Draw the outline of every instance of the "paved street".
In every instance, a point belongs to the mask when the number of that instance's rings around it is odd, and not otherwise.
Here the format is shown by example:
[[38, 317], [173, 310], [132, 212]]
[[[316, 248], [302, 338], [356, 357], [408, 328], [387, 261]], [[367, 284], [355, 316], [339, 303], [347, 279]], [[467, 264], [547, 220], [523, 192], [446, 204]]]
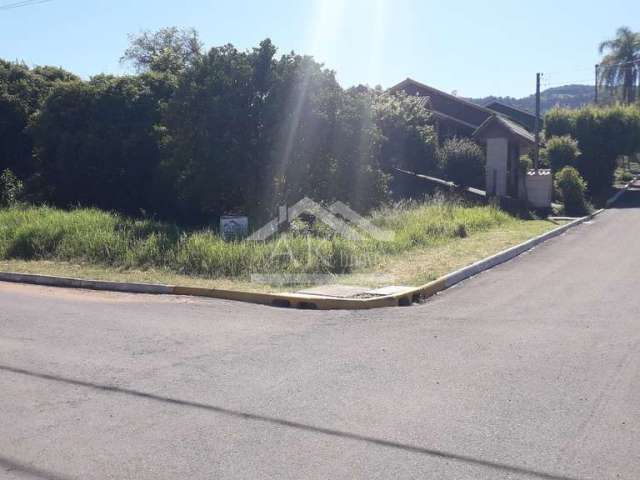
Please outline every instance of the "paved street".
[[0, 478], [101, 479], [218, 479], [328, 479], [639, 479], [640, 471], [640, 192], [630, 192], [618, 207], [520, 257], [453, 288], [421, 306], [358, 312], [296, 311], [215, 300], [102, 293], [0, 283]]

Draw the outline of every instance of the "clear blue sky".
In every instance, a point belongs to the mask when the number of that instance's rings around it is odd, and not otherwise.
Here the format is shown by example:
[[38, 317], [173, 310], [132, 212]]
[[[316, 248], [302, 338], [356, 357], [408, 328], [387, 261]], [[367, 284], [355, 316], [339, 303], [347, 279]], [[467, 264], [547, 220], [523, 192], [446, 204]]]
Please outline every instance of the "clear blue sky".
[[[409, 76], [449, 92], [455, 91], [464, 96], [506, 95], [523, 96], [533, 92], [535, 71], [545, 72], [545, 85], [592, 82], [593, 66], [598, 60], [597, 44], [612, 35], [623, 24], [640, 31], [640, 0], [609, 0], [605, 2], [578, 0], [541, 0], [537, 2], [510, 0], [277, 0], [152, 0], [53, 0], [47, 3], [0, 11], [0, 57], [10, 60], [22, 60], [31, 65], [58, 65], [86, 77], [100, 72], [127, 73], [127, 68], [119, 65], [119, 58], [127, 46], [127, 34], [172, 25], [196, 28], [207, 47], [231, 43], [242, 49], [250, 48], [269, 36], [282, 53], [292, 50], [313, 55], [336, 73], [342, 86], [364, 83], [388, 87]], [[0, 6], [14, 3], [18, 0], [0, 0]]]

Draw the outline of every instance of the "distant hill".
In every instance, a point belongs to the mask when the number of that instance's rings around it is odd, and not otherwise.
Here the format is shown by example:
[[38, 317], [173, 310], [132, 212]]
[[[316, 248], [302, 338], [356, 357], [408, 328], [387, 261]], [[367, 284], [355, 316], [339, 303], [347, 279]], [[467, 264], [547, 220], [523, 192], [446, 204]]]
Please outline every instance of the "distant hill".
[[[580, 85], [576, 84], [550, 88], [541, 92], [541, 111], [544, 113], [555, 106], [559, 106], [569, 108], [577, 108], [594, 102], [594, 86]], [[495, 101], [517, 108], [532, 112], [532, 114], [535, 110], [535, 94], [522, 98], [489, 96], [484, 98], [471, 98], [470, 101], [483, 106]]]

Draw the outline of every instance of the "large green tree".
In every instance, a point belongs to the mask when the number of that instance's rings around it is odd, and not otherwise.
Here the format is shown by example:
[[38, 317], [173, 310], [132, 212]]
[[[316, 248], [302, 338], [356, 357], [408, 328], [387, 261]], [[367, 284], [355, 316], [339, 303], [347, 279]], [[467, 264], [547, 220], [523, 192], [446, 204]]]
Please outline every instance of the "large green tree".
[[165, 190], [170, 193], [165, 208], [182, 218], [200, 222], [213, 221], [217, 215], [238, 210], [245, 210], [250, 203], [257, 207], [259, 186], [258, 182], [268, 161], [265, 157], [264, 140], [266, 127], [264, 121], [264, 104], [269, 95], [271, 60], [275, 50], [269, 41], [262, 43], [260, 47], [249, 52], [242, 52], [229, 45], [212, 49], [200, 61], [184, 72], [174, 96], [169, 103], [163, 121], [163, 160], [160, 174]]
[[153, 32], [145, 31], [137, 35], [129, 35], [130, 45], [121, 58], [122, 63], [131, 62], [138, 72], [154, 71], [177, 74], [193, 64], [201, 57], [203, 45], [199, 38], [197, 31], [193, 29], [180, 29], [176, 27], [166, 27]]
[[415, 96], [408, 96], [403, 92], [391, 93], [376, 91], [373, 99], [376, 125], [379, 127], [384, 138], [383, 140], [381, 164], [385, 170], [400, 168], [421, 173], [433, 173], [437, 170], [436, 151], [437, 139], [432, 114], [425, 106], [423, 99]]
[[627, 27], [622, 27], [617, 30], [615, 38], [602, 42], [599, 47], [600, 54], [607, 52], [602, 61], [600, 82], [604, 84], [614, 91], [619, 91], [619, 96], [623, 103], [631, 104], [637, 99], [637, 82], [640, 77], [640, 33], [634, 32]]
[[356, 208], [369, 208], [384, 199], [387, 181], [379, 166], [382, 136], [374, 121], [371, 99], [356, 92], [345, 92], [336, 81], [334, 73], [324, 68], [310, 57], [288, 54], [276, 59], [275, 48], [268, 39], [251, 51], [239, 51], [230, 45], [211, 49], [203, 59], [185, 72], [175, 95], [169, 103], [165, 118], [164, 155], [161, 175], [174, 193], [180, 217], [193, 217], [200, 222], [210, 221], [221, 214], [242, 211], [259, 217], [270, 216], [278, 204], [291, 204], [306, 196], [322, 201], [344, 200]]

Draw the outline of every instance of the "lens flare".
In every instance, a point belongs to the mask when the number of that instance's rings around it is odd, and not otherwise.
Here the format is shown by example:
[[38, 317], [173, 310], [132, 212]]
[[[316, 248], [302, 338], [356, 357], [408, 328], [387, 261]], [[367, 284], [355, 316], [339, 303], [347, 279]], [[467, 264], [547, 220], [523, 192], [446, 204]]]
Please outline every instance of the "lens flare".
[[[387, 14], [387, 0], [374, 0], [356, 8], [347, 4], [347, 0], [316, 0], [313, 7], [313, 22], [309, 32], [309, 41], [306, 49], [319, 61], [338, 58], [343, 50], [347, 50], [344, 44], [348, 36], [344, 35], [352, 22], [369, 22], [365, 64], [368, 79], [381, 79], [384, 62], [384, 49]], [[293, 160], [292, 156], [298, 139], [301, 119], [309, 94], [311, 69], [306, 67], [303, 61], [297, 78], [287, 100], [287, 111], [291, 112], [277, 149], [275, 178], [283, 180], [286, 186], [286, 173]], [[363, 114], [360, 132], [361, 152], [366, 156], [370, 150], [363, 142], [369, 142], [372, 137], [366, 133], [372, 126], [373, 119], [371, 110]], [[352, 9], [354, 18], [347, 18], [345, 11], [348, 6]], [[360, 178], [353, 178], [355, 188], [359, 191]], [[361, 163], [365, 160], [361, 158], [354, 158], [350, 161]], [[358, 172], [359, 168], [353, 168], [353, 173]]]

